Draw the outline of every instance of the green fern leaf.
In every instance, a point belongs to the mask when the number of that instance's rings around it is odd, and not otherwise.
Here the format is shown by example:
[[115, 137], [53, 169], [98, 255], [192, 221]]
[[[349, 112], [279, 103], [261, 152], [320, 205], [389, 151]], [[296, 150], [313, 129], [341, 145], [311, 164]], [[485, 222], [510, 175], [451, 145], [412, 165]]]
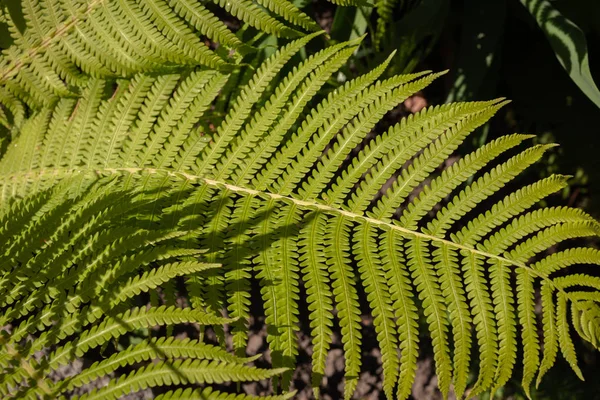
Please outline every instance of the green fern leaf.
[[468, 309], [464, 286], [461, 280], [460, 271], [456, 251], [441, 243], [438, 248], [433, 253], [441, 288], [445, 297], [452, 324], [452, 331], [455, 344], [454, 355], [454, 390], [458, 398], [462, 397], [466, 387], [468, 378], [471, 344], [471, 326], [472, 320]]
[[[214, 51], [202, 40], [203, 36], [234, 53], [247, 54], [255, 49], [230, 30], [217, 13], [201, 4], [189, 1], [155, 0], [139, 3], [130, 0], [79, 2], [72, 1], [58, 2], [29, 0], [17, 5], [22, 11], [26, 25], [24, 31], [15, 28], [11, 13], [3, 13], [9, 24], [13, 45], [4, 51], [0, 60], [0, 102], [9, 108], [17, 124], [22, 120], [21, 101], [34, 108], [50, 105], [60, 97], [77, 96], [77, 89], [86, 87], [91, 77], [131, 76], [141, 72], [175, 72], [201, 65], [216, 69], [231, 69], [236, 62], [231, 59], [236, 55], [226, 52]], [[303, 29], [314, 31], [319, 30], [319, 25], [287, 0], [262, 0], [255, 2], [250, 0], [220, 1], [213, 2], [237, 18], [263, 32], [285, 37], [298, 37], [302, 33], [278, 19], [281, 18]]]
[[[145, 387], [273, 378], [274, 389], [288, 389], [298, 353], [297, 335], [305, 298], [313, 348], [313, 390], [318, 394], [335, 323], [339, 324], [345, 361], [344, 399], [353, 397], [361, 370], [361, 298], [364, 294], [381, 350], [385, 397], [408, 398], [415, 375], [419, 344], [418, 322], [422, 317], [431, 338], [440, 391], [447, 397], [452, 383], [458, 396], [500, 389], [512, 375], [520, 345], [523, 349], [523, 385], [528, 396], [534, 377], [539, 381], [554, 363], [558, 347], [578, 374], [571, 329], [596, 347], [600, 341], [599, 278], [563, 270], [571, 265], [600, 263], [595, 249], [567, 248], [567, 240], [600, 235], [600, 225], [584, 212], [564, 207], [532, 209], [541, 200], [565, 186], [567, 177], [555, 175], [511, 191], [514, 180], [554, 146], [544, 145], [525, 148], [526, 134], [500, 137], [449, 166], [448, 161], [472, 131], [485, 123], [505, 103], [503, 99], [430, 108], [400, 122], [381, 135], [367, 135], [384, 114], [440, 76], [427, 73], [397, 76], [378, 82], [390, 59], [371, 72], [346, 83], [322, 98], [318, 93], [360, 44], [360, 40], [333, 45], [296, 63], [295, 56], [318, 32], [293, 41], [269, 57], [250, 78], [197, 69], [135, 74], [129, 79], [88, 79], [80, 99], [64, 98], [34, 113], [15, 128], [16, 137], [0, 161], [0, 237], [5, 245], [0, 258], [1, 323], [14, 325], [0, 350], [1, 392], [43, 396], [58, 388], [47, 376], [56, 368], [99, 349], [137, 329], [163, 325], [168, 333], [181, 322], [212, 325], [223, 343], [230, 325], [236, 355], [245, 356], [253, 281], [259, 285], [273, 370], [258, 370], [216, 349], [200, 354], [188, 349], [182, 360], [172, 361], [167, 340], [152, 339], [165, 346], [164, 356], [140, 348], [144, 365], [89, 397], [115, 396]], [[205, 10], [185, 2], [176, 14], [166, 15], [170, 3], [157, 0], [138, 6], [168, 41], [179, 42], [188, 34], [175, 19], [193, 13], [194, 30], [212, 17]], [[116, 22], [95, 33], [102, 18], [116, 18], [115, 9], [103, 8], [89, 28], [75, 24], [72, 31], [108, 41]], [[84, 376], [104, 374], [102, 366], [133, 365], [135, 350], [107, 357]], [[467, 388], [474, 334], [480, 365], [474, 388]], [[540, 341], [534, 294], [541, 287], [544, 352], [540, 362]], [[192, 308], [174, 307], [178, 280], [183, 280]], [[153, 71], [142, 46], [128, 61], [132, 69], [138, 61]], [[53, 18], [64, 24], [58, 12], [48, 20], [27, 19], [43, 34]], [[146, 292], [155, 305], [147, 309], [131, 307]], [[201, 390], [173, 391], [164, 396], [203, 396]], [[33, 353], [50, 348], [54, 351], [36, 363]], [[264, 5], [288, 13], [287, 3], [279, 2]], [[254, 3], [234, 3], [238, 10], [251, 9]], [[28, 332], [35, 336], [31, 345], [21, 346]], [[219, 27], [212, 32], [234, 42]], [[218, 392], [207, 391], [206, 396], [230, 398]], [[548, 256], [546, 251], [557, 244], [560, 250]], [[214, 100], [221, 89], [228, 100]], [[287, 15], [296, 24], [299, 13]], [[30, 3], [32, 16], [41, 13]], [[212, 105], [227, 113], [216, 115]]]
[[78, 399], [116, 399], [125, 394], [142, 390], [149, 387], [185, 384], [220, 383], [231, 381], [254, 381], [269, 378], [286, 370], [284, 369], [266, 370], [239, 365], [235, 365], [205, 360], [178, 360], [169, 362], [164, 361], [133, 372], [127, 376], [111, 381], [107, 387], [94, 391], [88, 395], [83, 395]]
[[386, 277], [390, 287], [390, 297], [396, 314], [400, 349], [400, 368], [398, 378], [397, 398], [406, 399], [410, 395], [417, 367], [419, 335], [418, 328], [418, 310], [413, 299], [413, 290], [410, 284], [408, 272], [403, 269], [405, 262], [404, 256], [398, 249], [402, 249], [402, 239], [391, 229], [385, 236], [386, 244], [381, 248], [382, 254], [382, 265], [387, 268]]
[[216, 391], [210, 388], [204, 389], [184, 389], [186, 390], [179, 389], [161, 394], [156, 397], [157, 400], [181, 399], [190, 400], [284, 400], [292, 398], [295, 394], [295, 392], [291, 392], [280, 396], [259, 396], [227, 393]]
[[216, 360], [233, 364], [242, 364], [248, 361], [247, 359], [240, 359], [233, 356], [221, 348], [188, 339], [179, 340], [172, 338], [159, 338], [130, 347], [123, 351], [116, 353], [112, 356], [100, 362], [96, 362], [79, 374], [73, 377], [64, 379], [57, 384], [57, 391], [60, 392], [82, 386], [98, 378], [109, 374], [117, 369], [126, 365], [130, 365], [153, 359], [174, 359], [182, 357], [196, 359]]
[[329, 286], [330, 280], [326, 266], [325, 246], [320, 240], [325, 234], [327, 219], [323, 214], [315, 213], [313, 219], [300, 234], [299, 247], [299, 259], [304, 283], [307, 288], [307, 297], [311, 330], [313, 348], [312, 363], [312, 383], [314, 394], [318, 396], [320, 382], [324, 376], [327, 354], [332, 340], [333, 310], [332, 298], [333, 294]]
[[361, 319], [357, 293], [355, 285], [355, 274], [349, 266], [350, 248], [349, 244], [351, 224], [342, 217], [335, 217], [329, 225], [325, 237], [325, 241], [327, 250], [328, 264], [331, 271], [332, 287], [340, 325], [345, 357], [345, 376], [344, 399], [350, 399], [356, 387], [361, 364], [360, 357], [360, 348], [362, 337], [360, 326]]
[[474, 396], [483, 388], [487, 388], [491, 385], [495, 374], [497, 359], [497, 337], [496, 330], [492, 308], [492, 303], [484, 274], [483, 265], [483, 261], [478, 255], [464, 251], [463, 254], [463, 268], [465, 279], [465, 290], [471, 302], [471, 306], [473, 317], [473, 321], [477, 334], [480, 356], [480, 368], [478, 380], [469, 395]]
[[[214, 372], [205, 372], [204, 364], [189, 362], [193, 359], [214, 360], [210, 365], [225, 369], [219, 379], [256, 379], [280, 374], [282, 370], [262, 370], [242, 365], [257, 358], [244, 359], [235, 357], [222, 349], [195, 341], [158, 338], [118, 353], [86, 369], [79, 375], [54, 383], [46, 377], [54, 370], [132, 330], [159, 325], [172, 326], [179, 323], [222, 324], [231, 320], [210, 315], [200, 310], [183, 309], [172, 306], [146, 309], [130, 309], [129, 302], [141, 293], [149, 293], [177, 277], [218, 266], [192, 260], [169, 262], [173, 259], [201, 257], [206, 252], [181, 247], [181, 232], [162, 230], [159, 224], [150, 230], [143, 228], [143, 213], [152, 213], [156, 204], [146, 200], [154, 198], [143, 193], [117, 190], [116, 179], [106, 179], [83, 188], [86, 194], [72, 198], [66, 182], [44, 196], [13, 202], [8, 209], [3, 210], [2, 218], [20, 222], [18, 227], [8, 223], [3, 224], [5, 239], [21, 238], [25, 235], [48, 238], [41, 248], [33, 249], [33, 256], [16, 258], [14, 252], [5, 253], [2, 274], [2, 293], [11, 295], [5, 297], [2, 318], [6, 323], [13, 323], [14, 329], [1, 337], [0, 366], [3, 371], [0, 394], [15, 393], [18, 397], [58, 396], [108, 374], [123, 366], [158, 359], [187, 358], [174, 363], [193, 367], [195, 381], [211, 382], [217, 379]], [[33, 359], [34, 352], [55, 350], [37, 362]], [[16, 274], [20, 274], [20, 284], [13, 288], [6, 286]], [[75, 268], [71, 255], [76, 255], [75, 265], [82, 261], [86, 269]], [[31, 342], [21, 345], [26, 334], [34, 334]], [[57, 267], [48, 268], [46, 263], [52, 256]], [[22, 300], [14, 307], [5, 307], [20, 296]], [[128, 240], [113, 240], [123, 234]], [[63, 269], [63, 261], [70, 265], [71, 269]], [[70, 236], [65, 248], [63, 236]], [[136, 228], [136, 218], [140, 218], [141, 226]], [[71, 184], [80, 185], [82, 181], [74, 180]], [[123, 223], [132, 225], [124, 230]], [[90, 246], [97, 250], [91, 253]]]
[[397, 356], [398, 348], [395, 319], [391, 307], [391, 301], [388, 294], [390, 290], [386, 282], [383, 268], [381, 266], [381, 259], [376, 251], [377, 247], [375, 233], [367, 222], [358, 229], [355, 234], [355, 242], [353, 248], [358, 265], [358, 270], [364, 283], [365, 289], [369, 294], [367, 299], [373, 311], [373, 321], [377, 334], [377, 338], [381, 347], [384, 379], [383, 386], [387, 397], [392, 398], [398, 372], [398, 361]]
[[540, 348], [538, 340], [536, 321], [534, 297], [533, 278], [529, 271], [524, 269], [517, 272], [517, 290], [518, 310], [519, 320], [522, 327], [521, 331], [521, 335], [523, 343], [523, 371], [522, 386], [528, 398], [531, 398], [530, 391], [530, 385], [538, 368], [539, 360], [539, 352]]
[[574, 347], [568, 330], [569, 326], [567, 322], [567, 301], [565, 293], [559, 293], [556, 310], [557, 315], [557, 319], [556, 323], [558, 332], [558, 337], [561, 351], [565, 359], [582, 382], [584, 379], [581, 371], [578, 366]]
[[492, 264], [490, 278], [494, 307], [494, 311], [497, 315], [498, 347], [498, 360], [494, 378], [492, 392], [505, 385], [510, 378], [515, 363], [517, 347], [516, 344], [516, 325], [515, 320], [511, 316], [515, 315], [514, 304], [514, 295], [510, 283], [510, 268], [504, 261], [496, 260]]
[[557, 322], [554, 314], [553, 287], [545, 282], [542, 284], [541, 295], [542, 299], [543, 315], [544, 336], [543, 357], [536, 382], [536, 387], [538, 387], [543, 376], [555, 362], [556, 356], [558, 349], [558, 343]]
[[240, 204], [235, 206], [231, 219], [231, 224], [236, 227], [230, 238], [231, 248], [225, 258], [225, 264], [230, 267], [225, 276], [229, 315], [237, 320], [232, 323], [233, 346], [237, 355], [244, 355], [246, 349], [248, 329], [247, 325], [250, 315], [249, 309], [251, 304], [250, 297], [251, 260], [249, 258], [249, 251], [243, 246], [249, 239], [248, 231], [252, 225], [250, 214], [257, 206], [256, 200], [252, 197], [246, 197], [239, 200]]

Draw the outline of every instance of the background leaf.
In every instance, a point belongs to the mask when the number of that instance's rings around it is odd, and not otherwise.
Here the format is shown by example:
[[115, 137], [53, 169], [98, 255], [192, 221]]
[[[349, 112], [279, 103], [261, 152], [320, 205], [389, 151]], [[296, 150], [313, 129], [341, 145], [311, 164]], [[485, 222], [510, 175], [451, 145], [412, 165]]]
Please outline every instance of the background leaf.
[[581, 29], [570, 20], [560, 13], [549, 1], [543, 0], [521, 0], [521, 3], [527, 8], [546, 35], [557, 57], [561, 64], [569, 74], [571, 78], [586, 95], [591, 100], [600, 108], [600, 92], [594, 81], [590, 71], [587, 44], [585, 36]]

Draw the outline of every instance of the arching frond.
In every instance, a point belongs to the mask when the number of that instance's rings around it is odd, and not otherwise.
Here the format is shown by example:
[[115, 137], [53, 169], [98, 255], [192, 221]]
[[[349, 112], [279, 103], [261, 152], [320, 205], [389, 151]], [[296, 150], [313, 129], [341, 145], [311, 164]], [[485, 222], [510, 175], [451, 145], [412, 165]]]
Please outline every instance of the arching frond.
[[[422, 319], [431, 338], [439, 388], [446, 397], [453, 383], [457, 395], [472, 395], [503, 386], [512, 375], [519, 346], [523, 353], [523, 385], [528, 395], [531, 383], [545, 374], [560, 353], [579, 375], [570, 327], [595, 346], [599, 341], [598, 276], [565, 273], [563, 269], [575, 264], [599, 264], [597, 250], [567, 246], [570, 239], [598, 237], [600, 224], [581, 211], [562, 207], [532, 209], [541, 200], [564, 187], [567, 177], [554, 175], [519, 188], [514, 180], [554, 146], [526, 145], [529, 135], [501, 136], [448, 166], [447, 162], [469, 135], [497, 112], [505, 100], [448, 105], [427, 109], [394, 125], [383, 135], [368, 135], [385, 113], [441, 75], [424, 73], [377, 80], [389, 61], [320, 99], [317, 92], [358, 47], [360, 40], [330, 46], [294, 65], [294, 56], [316, 33], [294, 41], [273, 53], [238, 90], [232, 105], [216, 129], [195, 128], [197, 121], [211, 115], [210, 105], [229, 77], [218, 71], [197, 71], [159, 76], [139, 74], [105, 94], [110, 83], [92, 79], [80, 100], [62, 99], [23, 122], [20, 133], [0, 162], [1, 199], [6, 202], [33, 194], [32, 203], [3, 207], [0, 235], [7, 242], [0, 285], [4, 322], [18, 320], [0, 359], [5, 372], [4, 391], [16, 387], [31, 369], [46, 372], [138, 327], [194, 322], [213, 325], [222, 339], [231, 325], [237, 359], [197, 343], [186, 345], [187, 361], [170, 361], [172, 342], [149, 342], [166, 346], [161, 362], [140, 368], [88, 397], [118, 396], [126, 391], [162, 385], [180, 385], [273, 377], [275, 388], [288, 389], [298, 353], [297, 336], [303, 294], [307, 303], [313, 347], [313, 386], [317, 395], [335, 323], [339, 324], [345, 364], [345, 399], [352, 398], [361, 369], [361, 297], [364, 292], [381, 351], [385, 396], [407, 398], [415, 375], [419, 344], [418, 320]], [[244, 365], [252, 279], [258, 283], [267, 325], [267, 340], [275, 370], [264, 371]], [[129, 299], [162, 286], [183, 276], [192, 308], [179, 308], [168, 303], [147, 309], [131, 307]], [[107, 367], [156, 354], [144, 346], [101, 362]], [[12, 366], [18, 353], [27, 361], [36, 350], [56, 345], [43, 364]], [[30, 393], [42, 393], [55, 387], [45, 379], [22, 389]], [[476, 352], [479, 366], [474, 387], [467, 388], [469, 366]], [[200, 397], [204, 392], [174, 390], [164, 396]], [[37, 334], [34, 344], [22, 350], [19, 345], [26, 332]], [[542, 316], [537, 318], [535, 291], [541, 290]], [[52, 221], [57, 227], [49, 231], [36, 230]], [[88, 375], [95, 376], [105, 368], [99, 364]], [[206, 392], [208, 397], [229, 398], [217, 392]], [[560, 250], [547, 256], [547, 249], [558, 245]], [[73, 251], [72, 242], [81, 243], [81, 250]], [[61, 202], [47, 188], [67, 199]]]

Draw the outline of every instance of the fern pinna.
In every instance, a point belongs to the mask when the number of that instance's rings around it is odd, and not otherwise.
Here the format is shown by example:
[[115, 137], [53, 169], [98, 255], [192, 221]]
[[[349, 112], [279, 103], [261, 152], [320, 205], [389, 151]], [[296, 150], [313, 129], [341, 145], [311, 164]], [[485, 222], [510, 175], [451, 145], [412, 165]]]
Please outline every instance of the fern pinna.
[[[185, 261], [195, 250], [203, 264], [223, 266], [205, 271], [171, 267], [158, 257], [126, 267], [144, 279], [143, 271], [178, 270], [184, 279], [192, 309], [158, 308], [174, 322], [194, 321], [215, 326], [218, 336], [232, 335], [236, 356], [222, 354], [222, 362], [244, 362], [252, 280], [258, 282], [265, 311], [273, 371], [253, 370], [257, 378], [278, 375], [273, 384], [287, 392], [298, 351], [300, 296], [306, 297], [312, 341], [313, 390], [317, 397], [335, 323], [340, 327], [345, 359], [345, 398], [353, 397], [361, 367], [360, 293], [366, 295], [382, 355], [384, 392], [388, 398], [408, 398], [414, 378], [419, 350], [419, 318], [423, 315], [433, 346], [439, 388], [446, 397], [452, 388], [458, 397], [496, 390], [506, 384], [516, 366], [518, 347], [522, 348], [523, 386], [528, 394], [534, 379], [538, 384], [560, 352], [579, 376], [571, 329], [597, 348], [600, 337], [599, 279], [593, 276], [563, 273], [572, 264], [600, 264], [599, 250], [561, 245], [570, 239], [598, 236], [600, 224], [582, 211], [565, 207], [534, 208], [541, 200], [565, 187], [568, 177], [555, 175], [518, 187], [515, 178], [541, 158], [552, 145], [525, 146], [531, 136], [518, 134], [499, 137], [439, 171], [468, 136], [504, 106], [504, 99], [431, 107], [408, 117], [371, 139], [366, 136], [388, 111], [442, 75], [426, 72], [378, 80], [389, 60], [367, 74], [347, 82], [322, 98], [317, 97], [329, 79], [360, 45], [360, 39], [328, 47], [289, 69], [292, 58], [316, 33], [289, 43], [269, 57], [242, 88], [222, 121], [210, 113], [210, 105], [229, 78], [223, 71], [195, 70], [181, 74], [137, 75], [109, 90], [111, 83], [92, 78], [80, 99], [61, 99], [55, 106], [41, 109], [25, 122], [0, 163], [1, 197], [3, 201], [29, 196], [36, 200], [62, 189], [74, 210], [66, 220], [78, 225], [68, 231], [85, 230], [89, 224], [115, 220], [115, 232], [98, 231], [96, 249], [72, 250], [64, 228], [55, 230], [51, 243], [62, 248], [41, 257], [18, 249], [7, 251], [3, 282], [24, 273], [23, 284], [3, 289], [5, 322], [17, 327], [4, 338], [4, 391], [30, 373], [38, 379], [21, 383], [27, 393], [57, 392], [73, 386], [53, 383], [45, 375], [61, 360], [83, 355], [76, 347], [92, 334], [81, 329], [73, 340], [60, 336], [48, 343], [56, 317], [42, 320], [45, 310], [64, 304], [91, 304], [79, 314], [87, 317], [105, 301], [120, 302], [107, 309], [120, 308], [122, 298], [101, 291], [95, 273], [107, 272], [105, 279], [122, 282], [100, 265], [119, 270], [113, 257], [136, 258], [163, 247]], [[170, 361], [182, 378], [155, 379], [145, 372], [166, 367], [166, 361], [119, 379], [114, 395], [147, 386], [197, 383], [195, 370], [210, 361]], [[40, 246], [36, 230], [16, 231], [19, 218], [60, 220], [57, 214], [11, 205], [4, 214], [5, 244], [20, 241], [34, 249]], [[143, 210], [114, 211], [99, 204], [113, 194], [144, 199]], [[154, 236], [133, 248], [114, 250], [111, 243], [131, 236], [129, 226]], [[146, 343], [150, 356], [169, 359], [167, 338]], [[49, 344], [60, 347], [37, 363], [31, 362], [31, 353]], [[468, 389], [470, 364], [475, 356], [480, 360], [476, 382]], [[34, 296], [30, 307], [15, 307], [28, 289]], [[538, 322], [534, 294], [539, 290], [543, 314]], [[35, 336], [33, 348], [22, 343], [25, 331]], [[98, 259], [93, 268], [82, 268], [88, 257]], [[192, 393], [177, 389], [166, 396], [176, 397]], [[96, 207], [93, 222], [81, 214]], [[57, 287], [38, 284], [55, 276]], [[507, 184], [515, 186], [502, 197], [496, 197]], [[206, 121], [220, 122], [215, 130], [208, 129]], [[120, 324], [111, 315], [101, 324]], [[141, 310], [118, 315], [125, 320]], [[164, 289], [166, 302], [174, 289]], [[161, 244], [162, 234], [172, 245]], [[99, 364], [117, 364], [108, 358]], [[102, 374], [100, 369], [84, 377]]]

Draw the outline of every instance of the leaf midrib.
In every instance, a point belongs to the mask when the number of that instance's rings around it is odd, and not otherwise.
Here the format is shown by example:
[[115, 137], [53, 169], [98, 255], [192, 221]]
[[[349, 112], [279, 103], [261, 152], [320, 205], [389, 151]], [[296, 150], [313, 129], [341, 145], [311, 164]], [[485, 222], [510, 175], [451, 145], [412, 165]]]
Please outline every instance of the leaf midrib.
[[303, 208], [322, 211], [327, 213], [344, 216], [353, 221], [359, 220], [377, 226], [384, 230], [394, 230], [410, 237], [415, 237], [434, 242], [442, 243], [459, 250], [465, 250], [471, 253], [480, 255], [488, 259], [495, 259], [516, 267], [524, 269], [535, 276], [547, 280], [547, 276], [521, 262], [461, 244], [435, 236], [405, 228], [398, 225], [361, 214], [330, 206], [313, 200], [302, 200], [266, 191], [261, 191], [241, 186], [234, 185], [226, 182], [212, 179], [199, 175], [163, 169], [144, 167], [124, 167], [120, 168], [76, 168], [72, 169], [62, 168], [44, 168], [0, 176], [0, 183], [10, 181], [18, 181], [39, 176], [74, 176], [88, 173], [101, 176], [107, 174], [120, 174], [124, 173], [135, 174], [165, 175], [190, 181], [200, 182], [212, 187], [226, 189], [232, 192], [292, 203]]

